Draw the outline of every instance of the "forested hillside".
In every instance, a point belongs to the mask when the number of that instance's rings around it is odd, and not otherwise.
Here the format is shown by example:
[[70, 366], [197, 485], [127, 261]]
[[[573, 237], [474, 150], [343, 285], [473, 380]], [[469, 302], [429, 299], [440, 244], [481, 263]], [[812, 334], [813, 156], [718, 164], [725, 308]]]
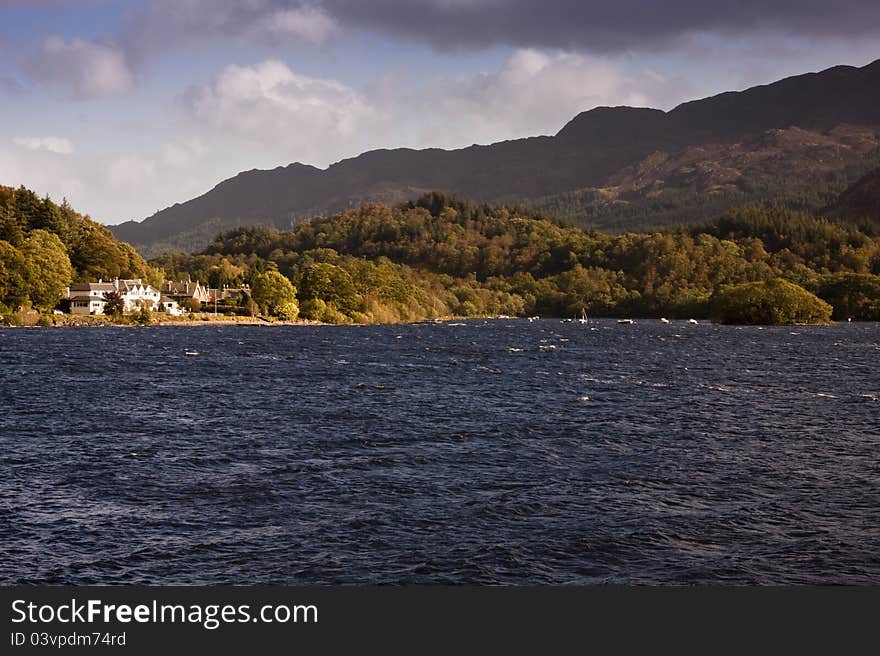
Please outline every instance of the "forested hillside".
[[528, 211], [468, 202], [437, 194], [427, 194], [415, 202], [395, 207], [370, 205], [329, 217], [315, 218], [286, 233], [267, 228], [239, 228], [221, 234], [202, 255], [165, 255], [152, 262], [176, 277], [190, 275], [212, 286], [241, 284], [268, 270], [277, 270], [294, 284], [303, 317], [334, 322], [411, 320], [454, 315], [526, 315], [577, 316], [584, 309], [592, 316], [638, 316], [709, 317], [712, 298], [726, 285], [784, 279], [815, 293], [859, 318], [880, 318], [880, 301], [874, 291], [880, 278], [880, 240], [852, 226], [781, 209], [748, 208], [731, 212], [706, 227], [645, 234], [610, 235], [563, 225]]
[[865, 175], [840, 195], [828, 210], [829, 215], [854, 220], [859, 220], [880, 226], [880, 168], [876, 168]]
[[152, 269], [130, 245], [117, 241], [108, 229], [75, 212], [66, 201], [59, 205], [23, 187], [16, 189], [0, 186], [0, 314], [19, 306], [31, 304], [41, 310], [51, 310], [58, 303], [66, 287], [74, 281], [138, 277], [161, 283], [162, 273]]

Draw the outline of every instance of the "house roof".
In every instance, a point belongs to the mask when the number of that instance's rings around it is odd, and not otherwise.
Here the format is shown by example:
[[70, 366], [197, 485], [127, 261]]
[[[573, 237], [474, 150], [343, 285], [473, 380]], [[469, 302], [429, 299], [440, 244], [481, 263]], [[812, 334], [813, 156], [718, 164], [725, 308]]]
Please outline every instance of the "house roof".
[[115, 287], [113, 283], [75, 283], [70, 285], [70, 292], [79, 291], [104, 291], [102, 292], [111, 291], [115, 291]]
[[128, 292], [137, 288], [141, 288], [147, 291], [159, 291], [154, 289], [150, 285], [143, 283], [142, 279], [121, 279], [116, 281], [117, 288], [122, 293]]
[[161, 290], [165, 293], [176, 295], [187, 295], [191, 296], [200, 292], [204, 293], [204, 290], [198, 282], [188, 281], [183, 281], [179, 282], [175, 281], [167, 281]]

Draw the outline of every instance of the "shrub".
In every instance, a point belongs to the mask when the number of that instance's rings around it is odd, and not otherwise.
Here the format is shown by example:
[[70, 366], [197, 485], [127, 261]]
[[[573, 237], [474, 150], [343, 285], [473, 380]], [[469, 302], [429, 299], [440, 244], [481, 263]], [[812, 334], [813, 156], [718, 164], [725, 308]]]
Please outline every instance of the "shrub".
[[824, 276], [818, 288], [818, 295], [825, 300], [833, 305], [834, 310], [833, 319], [843, 319], [852, 318], [857, 320], [874, 321], [880, 321], [880, 276], [868, 274], [846, 273], [840, 273]]
[[131, 320], [134, 324], [141, 325], [149, 325], [152, 321], [152, 317], [150, 311], [144, 307], [135, 312], [131, 316]]
[[801, 323], [824, 323], [830, 320], [832, 309], [830, 305], [801, 287], [780, 278], [768, 281], [748, 283], [722, 287], [713, 299], [712, 308], [712, 319], [729, 324], [752, 324], [775, 325]]
[[295, 301], [290, 301], [274, 307], [272, 314], [279, 319], [286, 321], [296, 321], [299, 315], [299, 307]]
[[310, 299], [302, 302], [300, 310], [301, 316], [307, 319], [317, 321], [322, 321], [322, 317], [326, 311], [327, 307], [326, 303], [320, 299]]

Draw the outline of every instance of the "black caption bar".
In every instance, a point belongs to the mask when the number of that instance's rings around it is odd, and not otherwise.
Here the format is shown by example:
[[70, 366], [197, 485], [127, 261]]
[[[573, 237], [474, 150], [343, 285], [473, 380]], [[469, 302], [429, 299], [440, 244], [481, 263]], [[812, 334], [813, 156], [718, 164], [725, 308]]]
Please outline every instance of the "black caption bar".
[[369, 587], [309, 588], [221, 587], [1, 587], [5, 634], [0, 652], [8, 654], [44, 652], [100, 651], [122, 653], [204, 653], [211, 650], [258, 653], [329, 653], [344, 649], [390, 649], [414, 653], [429, 647], [470, 651], [477, 646], [499, 649], [509, 647], [541, 653], [569, 652], [574, 645], [588, 652], [598, 648], [618, 650], [694, 646], [713, 651], [720, 646], [748, 649], [776, 644], [788, 651], [800, 644], [841, 652], [869, 637], [879, 596], [877, 588], [774, 589], [742, 588], [567, 588]]

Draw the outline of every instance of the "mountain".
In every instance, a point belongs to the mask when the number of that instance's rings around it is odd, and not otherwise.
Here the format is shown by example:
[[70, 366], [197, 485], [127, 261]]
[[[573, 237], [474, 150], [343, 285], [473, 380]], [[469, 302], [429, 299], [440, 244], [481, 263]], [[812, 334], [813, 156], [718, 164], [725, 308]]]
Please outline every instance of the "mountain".
[[861, 178], [844, 192], [835, 203], [825, 211], [831, 217], [853, 220], [867, 220], [880, 225], [880, 168], [877, 168]]
[[590, 226], [623, 229], [663, 222], [701, 221], [728, 207], [757, 199], [782, 197], [799, 207], [821, 207], [872, 166], [880, 165], [880, 60], [862, 68], [843, 66], [683, 104], [670, 111], [624, 107], [601, 107], [579, 114], [554, 136], [541, 136], [455, 150], [375, 150], [323, 169], [297, 164], [268, 171], [249, 170], [223, 182], [199, 198], [163, 210], [140, 223], [129, 222], [112, 227], [114, 234], [148, 252], [204, 246], [220, 228], [259, 223], [286, 229], [306, 217], [370, 202], [395, 203], [413, 198], [428, 190], [440, 190], [495, 203], [527, 203]]

